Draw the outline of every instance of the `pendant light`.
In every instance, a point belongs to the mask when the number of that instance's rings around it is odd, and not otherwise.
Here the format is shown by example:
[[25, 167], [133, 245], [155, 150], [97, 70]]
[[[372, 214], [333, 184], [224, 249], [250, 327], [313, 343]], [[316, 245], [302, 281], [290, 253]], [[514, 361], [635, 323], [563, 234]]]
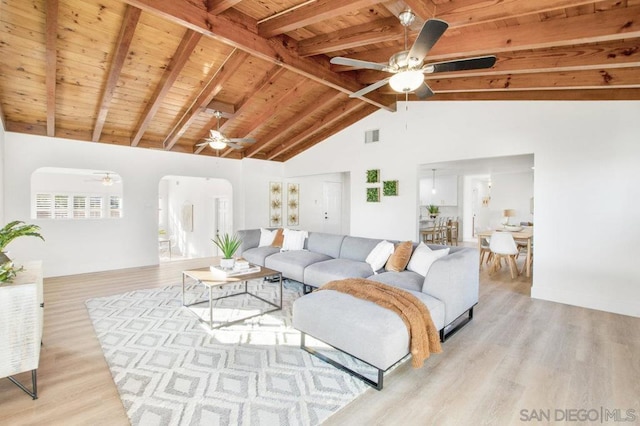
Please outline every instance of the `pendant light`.
[[435, 177], [435, 173], [436, 169], [432, 169], [433, 174], [432, 181], [432, 194], [436, 194]]

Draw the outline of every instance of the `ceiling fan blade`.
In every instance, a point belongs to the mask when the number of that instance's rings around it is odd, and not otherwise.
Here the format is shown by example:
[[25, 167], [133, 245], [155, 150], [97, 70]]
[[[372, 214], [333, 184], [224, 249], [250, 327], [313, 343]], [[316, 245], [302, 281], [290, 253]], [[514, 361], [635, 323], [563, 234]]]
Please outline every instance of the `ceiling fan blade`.
[[241, 145], [228, 141], [230, 142], [226, 142], [227, 146], [231, 148], [237, 150], [241, 150], [245, 148]]
[[430, 87], [424, 82], [423, 82], [421, 86], [418, 87], [415, 91], [416, 96], [420, 99], [425, 99], [434, 95], [434, 93]]
[[197, 147], [205, 146], [209, 144], [209, 142], [203, 142], [198, 144], [194, 145]]
[[480, 69], [491, 68], [496, 62], [497, 58], [494, 56], [485, 56], [481, 57], [471, 58], [429, 64], [424, 67], [425, 72], [430, 72], [434, 73]]
[[383, 64], [366, 61], [360, 60], [341, 57], [333, 57], [330, 61], [332, 64], [348, 66], [356, 68], [360, 68], [378, 70], [383, 71], [387, 70], [387, 64]]
[[235, 142], [250, 143], [254, 143], [257, 141], [253, 138], [229, 138], [228, 141], [231, 142]]
[[430, 19], [425, 22], [408, 55], [409, 64], [414, 63], [421, 63], [427, 54], [448, 28], [448, 24], [444, 21], [437, 19]]
[[387, 84], [390, 79], [390, 77], [388, 77], [370, 85], [365, 87], [362, 89], [349, 95], [350, 98], [356, 98], [361, 97], [366, 94], [375, 90]]

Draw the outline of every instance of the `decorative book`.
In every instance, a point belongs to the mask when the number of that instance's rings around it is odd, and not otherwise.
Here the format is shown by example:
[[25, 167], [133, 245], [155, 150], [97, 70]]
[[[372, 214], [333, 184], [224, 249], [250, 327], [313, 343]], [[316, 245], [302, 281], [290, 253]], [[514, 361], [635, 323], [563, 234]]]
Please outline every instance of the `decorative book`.
[[260, 272], [261, 269], [260, 266], [248, 264], [250, 265], [247, 267], [238, 267], [234, 266], [234, 268], [223, 268], [219, 266], [210, 266], [210, 270], [214, 275], [223, 277], [224, 278]]

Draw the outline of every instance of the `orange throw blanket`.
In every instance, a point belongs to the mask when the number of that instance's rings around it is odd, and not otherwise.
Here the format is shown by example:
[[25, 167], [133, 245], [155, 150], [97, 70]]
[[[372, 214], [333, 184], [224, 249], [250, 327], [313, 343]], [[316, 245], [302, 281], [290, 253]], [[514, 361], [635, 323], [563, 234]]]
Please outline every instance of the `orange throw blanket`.
[[349, 278], [341, 280], [332, 281], [322, 286], [318, 290], [333, 290], [348, 294], [361, 299], [373, 302], [384, 308], [389, 309], [397, 313], [406, 325], [410, 338], [410, 348], [412, 356], [412, 367], [417, 368], [422, 366], [425, 359], [429, 357], [431, 353], [442, 353], [438, 331], [433, 322], [428, 308], [416, 297], [410, 293], [401, 289], [373, 281], [361, 278]]

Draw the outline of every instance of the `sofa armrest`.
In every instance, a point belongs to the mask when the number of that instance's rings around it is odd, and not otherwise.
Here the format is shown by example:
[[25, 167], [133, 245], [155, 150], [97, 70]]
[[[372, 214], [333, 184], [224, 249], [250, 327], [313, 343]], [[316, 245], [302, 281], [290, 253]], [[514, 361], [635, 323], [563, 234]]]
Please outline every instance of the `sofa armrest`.
[[422, 292], [430, 295], [444, 302], [445, 306], [445, 325], [449, 324], [478, 302], [479, 294], [479, 277], [478, 254], [477, 250], [472, 248], [465, 248], [456, 251], [434, 262], [426, 276], [422, 288]]
[[242, 239], [242, 242], [236, 253], [240, 256], [248, 249], [258, 247], [260, 239], [261, 233], [260, 229], [249, 229], [247, 230], [241, 230], [237, 231], [237, 235]]

